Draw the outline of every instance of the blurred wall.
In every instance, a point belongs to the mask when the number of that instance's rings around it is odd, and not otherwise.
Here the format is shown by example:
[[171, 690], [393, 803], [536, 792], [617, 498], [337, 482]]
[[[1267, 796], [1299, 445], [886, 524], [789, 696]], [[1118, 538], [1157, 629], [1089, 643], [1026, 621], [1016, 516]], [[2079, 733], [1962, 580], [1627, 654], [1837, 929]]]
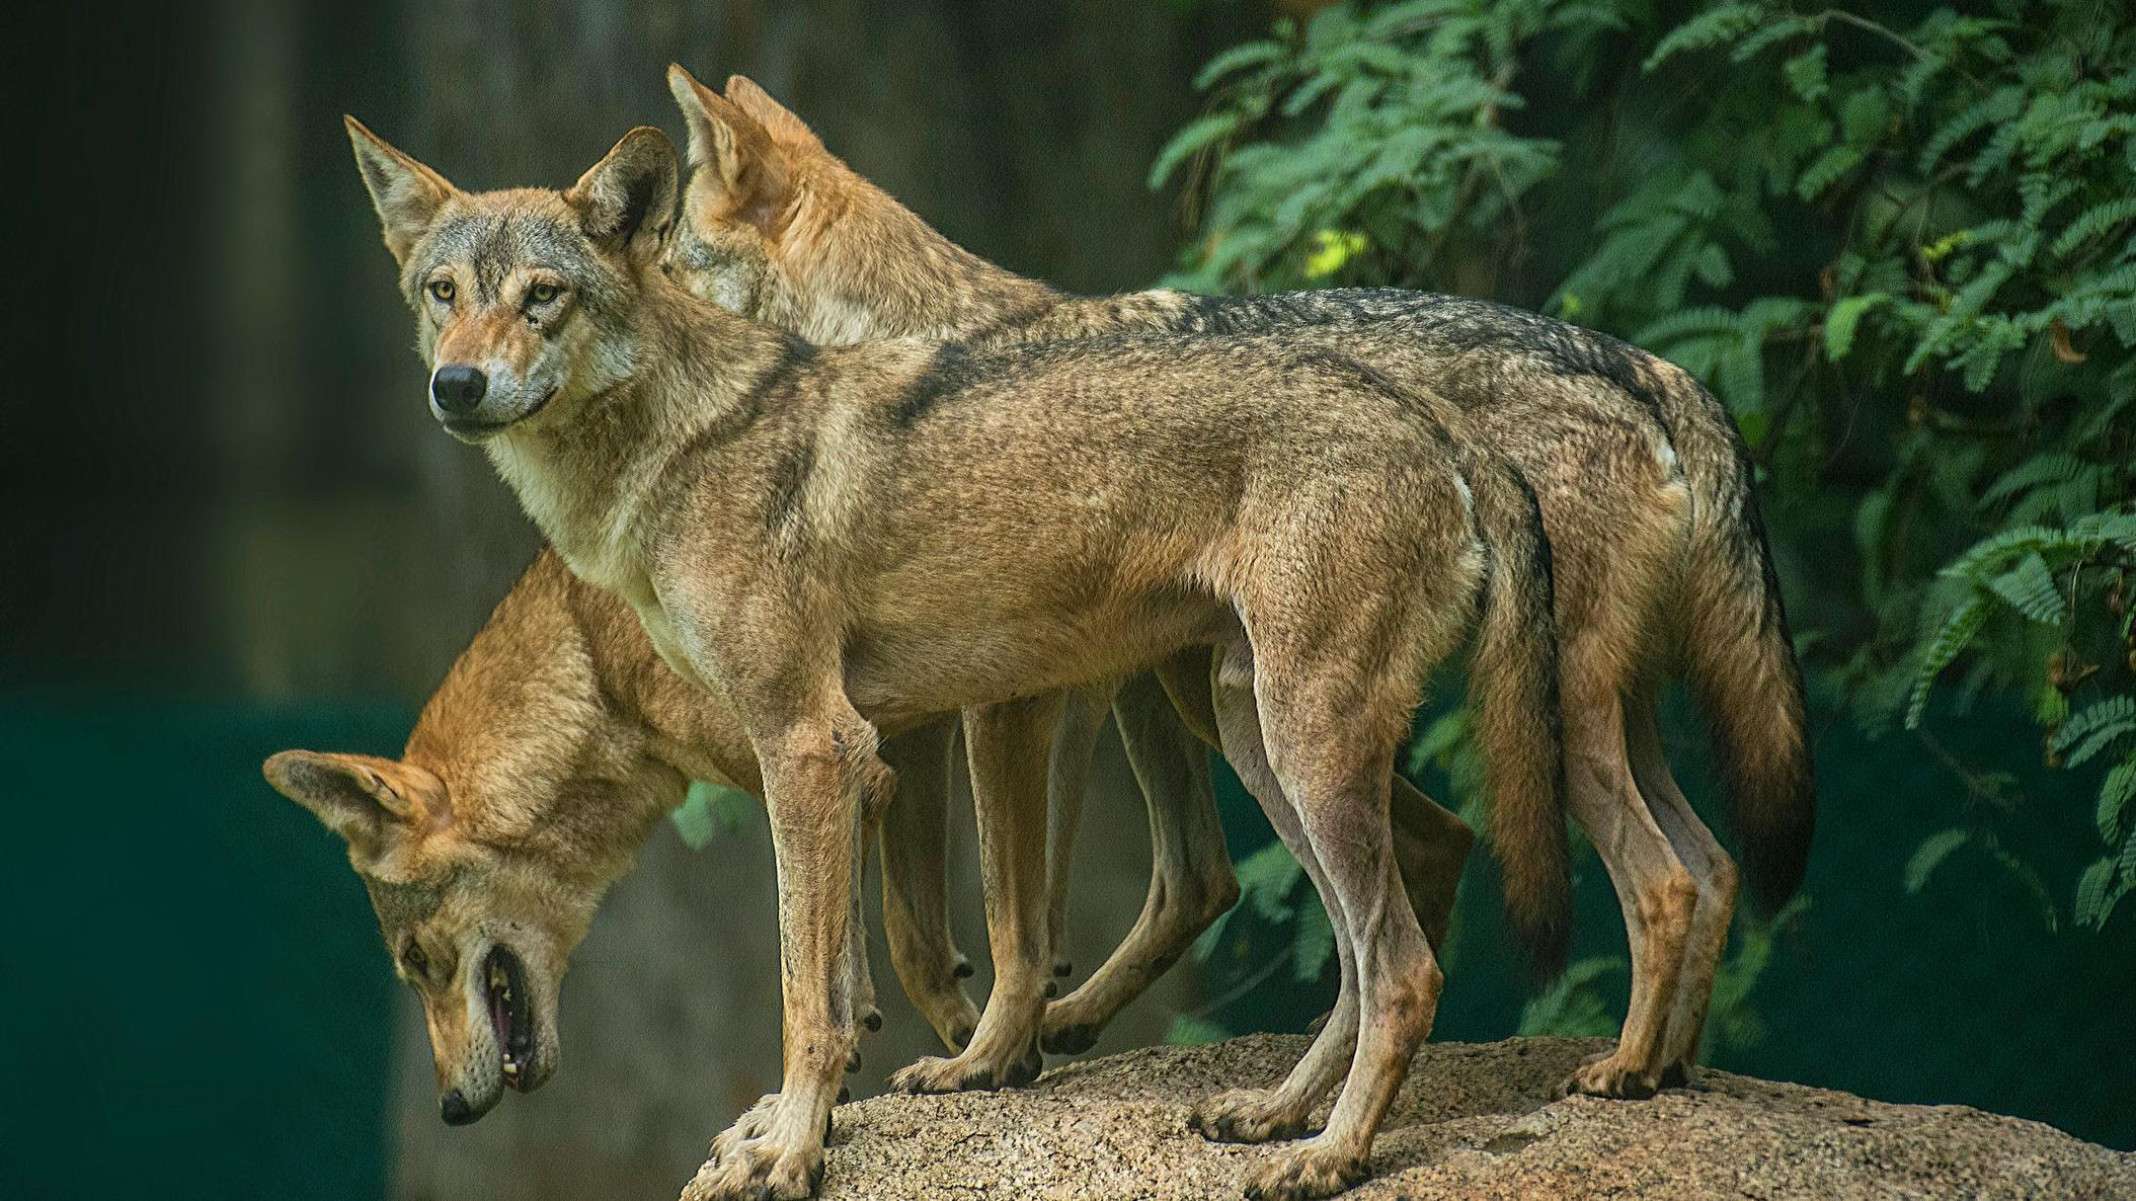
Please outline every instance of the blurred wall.
[[[838, 0], [543, 4], [514, 0], [411, 0], [365, 5], [238, 0], [142, 7], [87, 1], [0, 15], [12, 102], [0, 110], [17, 169], [4, 342], [14, 375], [0, 435], [0, 686], [30, 697], [24, 729], [41, 729], [51, 690], [88, 697], [65, 729], [102, 724], [106, 698], [211, 696], [281, 715], [244, 726], [225, 755], [113, 763], [105, 778], [44, 772], [51, 813], [92, 812], [121, 832], [161, 798], [235, 796], [240, 806], [280, 806], [247, 765], [285, 737], [376, 750], [377, 729], [306, 717], [352, 695], [413, 709], [534, 553], [537, 538], [478, 452], [441, 436], [427, 416], [409, 322], [339, 120], [347, 111], [466, 187], [569, 183], [633, 124], [676, 125], [661, 71], [679, 60], [710, 81], [747, 72], [813, 122], [830, 146], [965, 245], [1006, 264], [1082, 290], [1142, 287], [1164, 271], [1180, 235], [1172, 203], [1142, 184], [1155, 149], [1196, 110], [1188, 80], [1208, 55], [1266, 23], [1264, 6], [1116, 1]], [[464, 1131], [441, 1126], [413, 998], [393, 991], [392, 1188], [401, 1197], [663, 1195], [685, 1180], [711, 1134], [776, 1080], [777, 985], [771, 863], [759, 828], [690, 854], [664, 826], [596, 926], [566, 992], [565, 1071], [553, 1085]], [[1075, 957], [1086, 972], [1130, 923], [1143, 898], [1147, 848], [1136, 836], [1083, 840]], [[204, 871], [224, 877], [259, 850], [237, 835], [211, 844], [233, 864], [142, 855], [154, 877], [114, 881], [114, 906], [146, 905]], [[889, 1029], [870, 1040], [856, 1092], [930, 1046], [877, 952]], [[307, 990], [292, 961], [268, 963], [266, 984], [365, 1047], [380, 1015]], [[1186, 970], [1117, 1026], [1102, 1050], [1153, 1040], [1197, 987]], [[314, 887], [344, 925], [362, 893], [316, 830], [319, 874], [277, 876], [277, 888]], [[1110, 749], [1087, 822], [1140, 827], [1139, 805]], [[966, 951], [985, 962], [966, 816], [956, 892]], [[162, 982], [207, 1009], [227, 983], [202, 956], [198, 975]], [[373, 979], [390, 979], [369, 930], [332, 953]], [[197, 1179], [180, 1193], [247, 1196], [245, 1182]], [[257, 919], [311, 911], [261, 891]], [[204, 911], [190, 929], [211, 943], [220, 920]], [[339, 1098], [320, 1096], [310, 1121], [327, 1122]], [[61, 874], [93, 879], [93, 857]], [[260, 938], [308, 945], [296, 929]], [[54, 946], [75, 934], [57, 913]]]

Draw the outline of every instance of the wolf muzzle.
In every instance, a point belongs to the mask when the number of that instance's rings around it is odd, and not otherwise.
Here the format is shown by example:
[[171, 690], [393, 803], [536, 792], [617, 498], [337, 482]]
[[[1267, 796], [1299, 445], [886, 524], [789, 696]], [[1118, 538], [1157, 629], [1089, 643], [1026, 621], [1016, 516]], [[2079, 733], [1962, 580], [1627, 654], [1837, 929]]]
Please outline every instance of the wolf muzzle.
[[486, 374], [478, 368], [462, 364], [447, 364], [437, 368], [432, 376], [431, 387], [432, 400], [439, 410], [448, 415], [463, 416], [473, 412], [487, 395], [488, 381]]

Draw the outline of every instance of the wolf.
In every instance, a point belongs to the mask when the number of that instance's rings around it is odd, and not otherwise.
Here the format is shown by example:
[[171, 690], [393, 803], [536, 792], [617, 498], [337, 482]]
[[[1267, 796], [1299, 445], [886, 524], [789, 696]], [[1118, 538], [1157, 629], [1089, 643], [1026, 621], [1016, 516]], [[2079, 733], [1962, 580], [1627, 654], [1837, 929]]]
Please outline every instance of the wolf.
[[[1163, 290], [1104, 297], [1071, 296], [991, 264], [954, 244], [828, 151], [807, 124], [744, 76], [731, 77], [722, 96], [674, 65], [667, 77], [688, 129], [693, 169], [668, 260], [678, 279], [700, 295], [823, 344], [922, 334], [983, 344], [1099, 336], [1134, 331], [1279, 331], [1296, 345], [1322, 345], [1454, 402], [1453, 434], [1499, 448], [1537, 489], [1555, 572], [1572, 811], [1604, 858], [1631, 937], [1634, 988], [1618, 1046], [1578, 1068], [1566, 1090], [1618, 1097], [1643, 1097], [1691, 1072], [1738, 891], [1736, 866], [1685, 800], [1663, 755], [1654, 713], [1657, 690], [1670, 676], [1686, 677], [1710, 722], [1754, 899], [1771, 912], [1799, 886], [1814, 826], [1814, 793], [1802, 685], [1740, 435], [1712, 395], [1681, 369], [1613, 339], [1530, 313], [1459, 297], [1354, 289], [1247, 298], [1204, 297]], [[1145, 713], [1134, 725], [1159, 728], [1177, 720], [1169, 713]]]
[[1262, 1197], [1327, 1196], [1363, 1179], [1372, 1137], [1434, 1012], [1442, 978], [1395, 874], [1387, 807], [1392, 758], [1426, 673], [1475, 631], [1507, 669], [1473, 672], [1481, 708], [1527, 744], [1494, 778], [1498, 809], [1558, 848], [1555, 897], [1565, 897], [1560, 756], [1547, 563], [1531, 492], [1501, 460], [1451, 442], [1445, 402], [1342, 355], [1253, 334], [1027, 343], [985, 350], [915, 339], [826, 349], [695, 299], [662, 270], [680, 163], [663, 133], [636, 129], [569, 189], [466, 193], [351, 121], [351, 136], [431, 366], [430, 409], [450, 435], [482, 447], [575, 576], [624, 598], [669, 666], [735, 705], [760, 767], [779, 861], [786, 1072], [778, 1097], [725, 1134], [686, 1197], [806, 1196], [822, 1166], [822, 1127], [855, 1029], [846, 957], [860, 818], [888, 801], [894, 776], [876, 752], [879, 735], [950, 710], [963, 713], [986, 863], [997, 984], [972, 1042], [956, 1059], [920, 1061], [899, 1074], [906, 1088], [952, 1088], [1024, 1056], [1034, 1041], [1048, 970], [1043, 915], [1044, 759], [1061, 689], [1165, 664], [1186, 647], [1217, 647], [1209, 688], [1224, 750], [1315, 882], [1335, 923], [1345, 985], [1333, 1017], [1288, 1081], [1205, 1101], [1203, 1128], [1252, 1141], [1298, 1132], [1315, 1102], [1341, 1085], [1325, 1130], [1262, 1166], [1249, 1190]]

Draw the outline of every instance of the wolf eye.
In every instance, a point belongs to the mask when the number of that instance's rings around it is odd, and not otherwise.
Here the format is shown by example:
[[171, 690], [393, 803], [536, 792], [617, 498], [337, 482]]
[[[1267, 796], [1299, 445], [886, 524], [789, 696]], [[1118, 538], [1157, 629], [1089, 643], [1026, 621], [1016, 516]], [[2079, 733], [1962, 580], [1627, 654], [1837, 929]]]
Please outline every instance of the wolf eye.
[[404, 950], [402, 958], [403, 963], [410, 974], [419, 977], [426, 977], [429, 964], [427, 956], [418, 944], [411, 940]]
[[557, 285], [549, 283], [536, 283], [528, 291], [528, 299], [531, 304], [547, 304], [557, 299], [561, 290]]
[[432, 297], [441, 303], [449, 303], [454, 299], [456, 292], [454, 284], [449, 280], [440, 279], [433, 281], [428, 285], [427, 290]]

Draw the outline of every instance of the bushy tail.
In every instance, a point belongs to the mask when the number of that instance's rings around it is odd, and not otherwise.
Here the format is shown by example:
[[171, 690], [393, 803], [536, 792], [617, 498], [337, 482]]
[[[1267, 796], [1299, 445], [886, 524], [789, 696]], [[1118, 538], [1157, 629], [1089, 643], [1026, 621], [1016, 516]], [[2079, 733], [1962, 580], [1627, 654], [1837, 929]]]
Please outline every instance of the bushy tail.
[[1754, 904], [1769, 914], [1787, 901], [1803, 880], [1815, 822], [1815, 795], [1803, 686], [1756, 499], [1749, 458], [1735, 426], [1717, 400], [1685, 372], [1663, 365], [1658, 389], [1694, 499], [1690, 552], [1685, 571], [1684, 667], [1687, 681], [1711, 728], [1721, 778], [1731, 794], [1745, 881]]
[[1501, 870], [1509, 918], [1543, 979], [1554, 978], [1564, 967], [1571, 931], [1571, 894], [1556, 628], [1550, 549], [1533, 489], [1509, 464], [1473, 461], [1466, 465], [1479, 525], [1490, 552], [1490, 566], [1469, 681], [1471, 719], [1491, 795], [1491, 839]]

